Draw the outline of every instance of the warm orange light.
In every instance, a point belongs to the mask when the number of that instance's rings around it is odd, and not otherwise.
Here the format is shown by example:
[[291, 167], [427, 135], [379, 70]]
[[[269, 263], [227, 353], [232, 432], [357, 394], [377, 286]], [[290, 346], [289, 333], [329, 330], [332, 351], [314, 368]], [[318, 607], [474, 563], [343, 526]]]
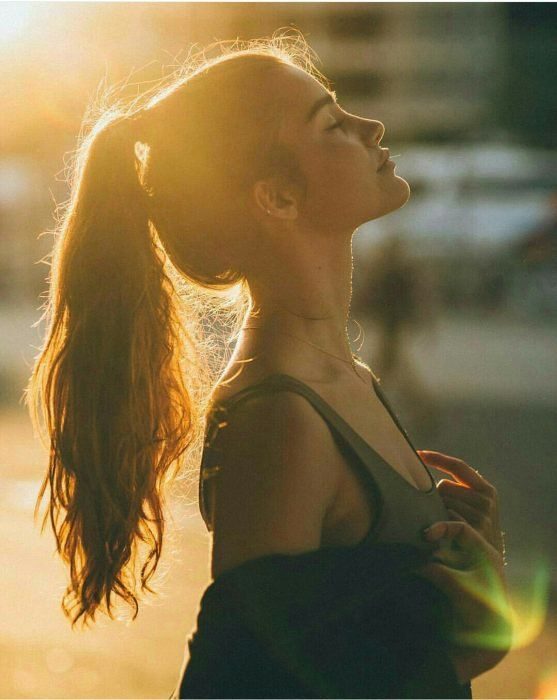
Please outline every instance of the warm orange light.
[[535, 696], [536, 700], [551, 700], [557, 698], [557, 669], [554, 667], [553, 669], [543, 676], [539, 683], [537, 691]]

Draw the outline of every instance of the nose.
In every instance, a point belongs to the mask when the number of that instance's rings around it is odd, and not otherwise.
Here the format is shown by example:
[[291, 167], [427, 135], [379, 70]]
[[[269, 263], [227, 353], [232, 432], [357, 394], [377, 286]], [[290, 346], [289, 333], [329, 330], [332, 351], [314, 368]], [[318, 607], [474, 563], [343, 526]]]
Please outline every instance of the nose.
[[381, 141], [385, 132], [385, 126], [381, 121], [357, 116], [359, 130], [362, 137], [365, 141], [368, 147], [377, 146]]
[[384, 135], [385, 131], [385, 127], [382, 122], [377, 120], [367, 119], [366, 124], [367, 128], [366, 133], [368, 137], [371, 141], [371, 145], [378, 145], [381, 141]]

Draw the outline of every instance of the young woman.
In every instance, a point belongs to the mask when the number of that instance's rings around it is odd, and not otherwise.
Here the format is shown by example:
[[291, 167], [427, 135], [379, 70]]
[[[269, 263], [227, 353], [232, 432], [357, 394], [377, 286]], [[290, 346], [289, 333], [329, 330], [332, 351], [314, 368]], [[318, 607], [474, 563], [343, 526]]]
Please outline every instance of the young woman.
[[[386, 129], [380, 121], [348, 113], [314, 66], [306, 43], [283, 38], [257, 41], [205, 61], [137, 108], [103, 114], [81, 147], [69, 204], [59, 233], [52, 270], [48, 337], [30, 380], [28, 402], [37, 425], [39, 408], [44, 412], [50, 441], [50, 465], [40, 496], [50, 484], [50, 516], [61, 554], [70, 565], [71, 579], [62, 607], [74, 624], [110, 607], [115, 594], [138, 608], [133, 575], [140, 542], [151, 545], [141, 571], [141, 590], [147, 589], [161, 554], [164, 527], [163, 492], [170, 467], [194, 449], [196, 437], [204, 438], [200, 480], [200, 508], [213, 533], [212, 574], [176, 693], [182, 697], [471, 697], [469, 680], [498, 663], [508, 651], [510, 634], [496, 489], [463, 461], [437, 452], [416, 452], [369, 368], [351, 354], [346, 329], [350, 305], [352, 266], [351, 239], [359, 225], [403, 207], [411, 191], [381, 143]], [[202, 330], [194, 305], [184, 323], [178, 312], [178, 296], [168, 264], [192, 290], [229, 292], [228, 304], [246, 291], [249, 304], [232, 357], [207, 394], [201, 389], [209, 373]], [[425, 541], [421, 530], [435, 522], [442, 545]], [[436, 485], [427, 464], [457, 477]]]

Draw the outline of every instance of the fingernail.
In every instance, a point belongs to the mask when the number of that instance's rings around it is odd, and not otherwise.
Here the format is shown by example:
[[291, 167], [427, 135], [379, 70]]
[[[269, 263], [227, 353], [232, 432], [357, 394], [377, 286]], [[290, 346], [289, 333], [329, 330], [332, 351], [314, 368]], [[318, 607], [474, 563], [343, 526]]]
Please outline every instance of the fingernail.
[[442, 529], [433, 524], [431, 527], [425, 528], [422, 532], [423, 537], [427, 540], [430, 541], [438, 539], [442, 536]]

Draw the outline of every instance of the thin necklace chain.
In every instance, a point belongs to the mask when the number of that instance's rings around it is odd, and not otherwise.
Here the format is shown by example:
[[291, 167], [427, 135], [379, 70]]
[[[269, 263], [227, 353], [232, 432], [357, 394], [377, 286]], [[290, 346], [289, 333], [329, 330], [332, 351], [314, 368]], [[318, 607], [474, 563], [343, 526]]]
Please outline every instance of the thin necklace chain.
[[[291, 337], [307, 344], [311, 346], [330, 356], [340, 360], [351, 365], [355, 373], [361, 381], [363, 381], [357, 371], [353, 356], [348, 360], [327, 351], [315, 344], [285, 331], [277, 331], [280, 333]], [[243, 330], [259, 329], [261, 327], [253, 326], [247, 326], [242, 329]]]

